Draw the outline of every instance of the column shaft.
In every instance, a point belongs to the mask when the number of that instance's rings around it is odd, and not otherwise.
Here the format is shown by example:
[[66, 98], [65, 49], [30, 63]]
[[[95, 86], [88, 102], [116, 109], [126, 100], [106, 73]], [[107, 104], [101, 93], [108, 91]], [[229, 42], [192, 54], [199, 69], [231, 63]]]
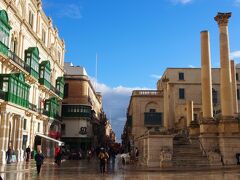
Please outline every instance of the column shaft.
[[238, 104], [237, 95], [237, 91], [236, 76], [236, 72], [234, 60], [231, 60], [231, 71], [232, 83], [232, 87], [233, 103], [233, 110], [234, 114], [237, 114], [238, 112]]
[[233, 110], [232, 82], [230, 65], [229, 52], [229, 48], [228, 31], [228, 27], [226, 26], [219, 26], [220, 32], [220, 61], [221, 67], [220, 74], [220, 88], [221, 104], [222, 116], [233, 116]]
[[201, 34], [201, 77], [202, 96], [202, 104], [203, 118], [213, 118], [213, 114], [212, 97], [212, 83], [211, 66], [210, 49], [209, 32], [207, 31], [202, 31]]
[[193, 101], [187, 101], [187, 128], [193, 120]]

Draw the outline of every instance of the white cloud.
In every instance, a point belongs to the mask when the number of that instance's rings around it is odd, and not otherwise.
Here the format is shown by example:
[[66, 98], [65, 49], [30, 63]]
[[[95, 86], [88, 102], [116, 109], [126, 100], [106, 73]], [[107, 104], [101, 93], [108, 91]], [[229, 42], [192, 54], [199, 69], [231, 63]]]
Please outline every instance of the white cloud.
[[169, 0], [173, 3], [176, 4], [187, 4], [193, 2], [193, 0]]
[[161, 75], [151, 74], [150, 77], [156, 79], [160, 79], [162, 76]]
[[49, 9], [54, 9], [54, 11], [50, 11], [55, 15], [59, 17], [64, 18], [78, 19], [82, 18], [81, 11], [81, 7], [79, 5], [71, 3], [72, 4], [68, 4], [61, 0], [57, 2], [56, 2], [52, 0], [45, 0], [43, 4], [44, 8]]
[[231, 59], [235, 59], [240, 58], [240, 51], [234, 51], [230, 53], [230, 57]]
[[188, 67], [193, 68], [194, 68], [196, 67], [192, 65], [188, 65]]
[[103, 108], [105, 113], [106, 113], [109, 121], [111, 117], [111, 123], [113, 130], [116, 134], [117, 139], [121, 140], [120, 139], [123, 129], [126, 120], [126, 116], [127, 110], [132, 92], [133, 90], [150, 89], [148, 88], [135, 87], [133, 88], [129, 87], [125, 87], [121, 85], [120, 85], [116, 87], [112, 88], [102, 83], [96, 82], [94, 78], [91, 78], [92, 84], [95, 86], [96, 83], [96, 86], [97, 92], [101, 92], [103, 99]]

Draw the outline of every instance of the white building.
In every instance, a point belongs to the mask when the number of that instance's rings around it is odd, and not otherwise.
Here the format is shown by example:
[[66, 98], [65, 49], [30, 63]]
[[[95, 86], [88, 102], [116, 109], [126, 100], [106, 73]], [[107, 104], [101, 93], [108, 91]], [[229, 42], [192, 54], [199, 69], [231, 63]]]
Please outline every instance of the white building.
[[[59, 130], [59, 119], [60, 107], [59, 103], [63, 97], [64, 82], [63, 77], [63, 70], [65, 47], [64, 41], [59, 38], [57, 29], [53, 27], [51, 19], [47, 17], [42, 9], [41, 0], [1, 0], [0, 3], [0, 110], [1, 114], [0, 119], [0, 163], [5, 163], [5, 155], [8, 147], [12, 148], [16, 153], [18, 161], [23, 160], [23, 151], [29, 144], [31, 148], [35, 148], [39, 144], [43, 144], [40, 138], [34, 138], [42, 135], [51, 136], [58, 139]], [[43, 152], [47, 149], [43, 147]]]

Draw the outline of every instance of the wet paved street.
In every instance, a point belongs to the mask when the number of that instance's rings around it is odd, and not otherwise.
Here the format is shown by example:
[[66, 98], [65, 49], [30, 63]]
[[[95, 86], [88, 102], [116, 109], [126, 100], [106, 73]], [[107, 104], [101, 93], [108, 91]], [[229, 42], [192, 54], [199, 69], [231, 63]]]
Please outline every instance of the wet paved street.
[[163, 172], [159, 171], [149, 172], [137, 170], [131, 171], [128, 165], [125, 170], [120, 170], [116, 167], [114, 173], [111, 169], [110, 171], [103, 175], [100, 174], [98, 168], [98, 161], [92, 161], [89, 163], [84, 160], [79, 161], [67, 161], [63, 162], [61, 167], [56, 166], [52, 161], [48, 161], [44, 163], [40, 176], [37, 175], [34, 162], [28, 164], [24, 163], [20, 164], [14, 164], [3, 166], [1, 166], [0, 173], [4, 180], [33, 180], [37, 179], [46, 180], [74, 180], [78, 179], [87, 180], [93, 180], [97, 179], [110, 180], [110, 179], [117, 180], [164, 180], [171, 180], [175, 179], [180, 180], [202, 180], [200, 179], [209, 180], [220, 180], [224, 179], [229, 180], [235, 180], [240, 179], [240, 168], [234, 168], [226, 170], [199, 171], [183, 171], [179, 172], [175, 171], [171, 171]]

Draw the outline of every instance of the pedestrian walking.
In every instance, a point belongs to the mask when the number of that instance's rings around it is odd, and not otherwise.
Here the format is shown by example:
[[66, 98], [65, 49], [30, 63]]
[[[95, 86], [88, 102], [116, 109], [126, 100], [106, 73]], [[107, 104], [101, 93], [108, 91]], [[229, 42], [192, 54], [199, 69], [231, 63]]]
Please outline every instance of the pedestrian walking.
[[87, 156], [88, 162], [89, 162], [92, 156], [92, 152], [90, 148], [87, 152]]
[[105, 173], [106, 165], [106, 161], [108, 160], [109, 156], [107, 152], [106, 152], [104, 148], [102, 148], [101, 147], [100, 152], [98, 156], [100, 164], [100, 171], [103, 175]]
[[12, 158], [13, 152], [11, 147], [9, 145], [7, 152], [6, 151], [7, 164], [10, 164], [12, 160]]
[[61, 148], [60, 147], [56, 147], [55, 152], [55, 162], [59, 167], [61, 165], [62, 153]]
[[26, 149], [26, 162], [28, 162], [29, 161], [31, 150], [29, 145]]
[[38, 148], [37, 154], [35, 156], [36, 165], [37, 169], [37, 174], [39, 175], [41, 169], [42, 163], [43, 165], [44, 156], [41, 152], [40, 148], [39, 150]]

